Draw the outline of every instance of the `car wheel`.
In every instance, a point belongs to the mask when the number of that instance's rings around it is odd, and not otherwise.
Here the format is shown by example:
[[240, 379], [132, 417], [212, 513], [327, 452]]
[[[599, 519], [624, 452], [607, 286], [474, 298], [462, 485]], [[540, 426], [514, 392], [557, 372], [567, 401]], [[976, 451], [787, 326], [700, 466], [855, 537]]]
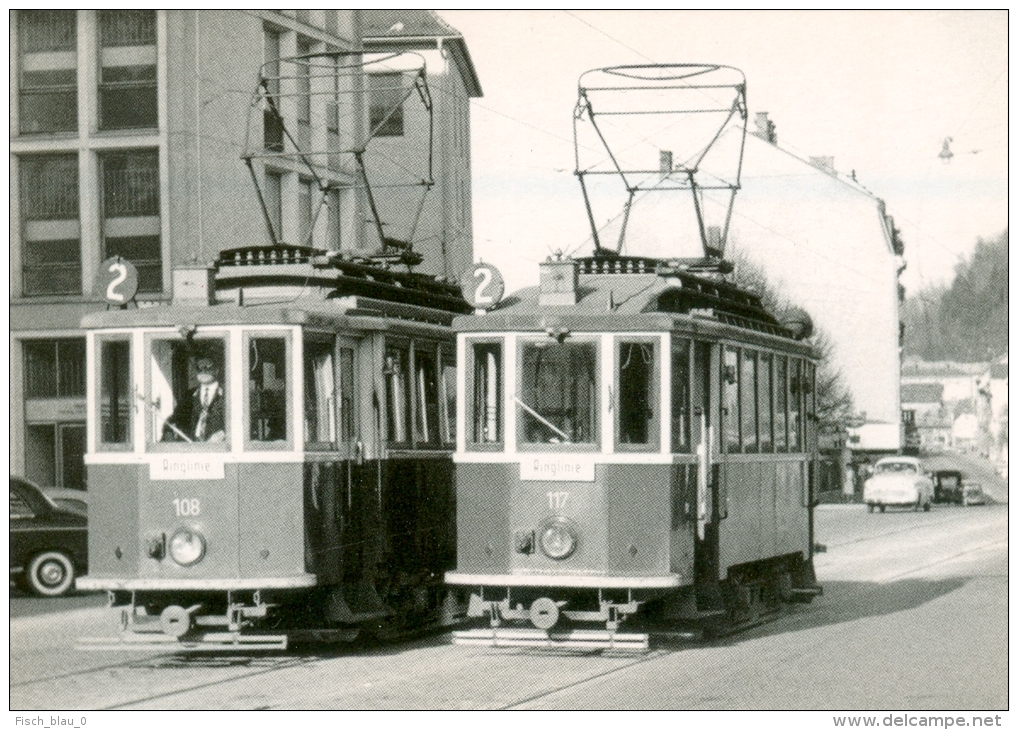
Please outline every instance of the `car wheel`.
[[868, 511], [869, 513], [873, 513], [876, 505], [870, 504], [867, 505]]
[[31, 562], [27, 571], [27, 579], [30, 589], [39, 596], [50, 597], [64, 595], [73, 587], [75, 574], [72, 562], [65, 554], [57, 551], [47, 551], [36, 556]]
[[930, 501], [928, 501], [923, 504], [923, 511], [926, 512], [930, 512], [931, 510], [931, 506], [932, 506]]
[[879, 505], [880, 512], [883, 513], [886, 511], [886, 505]]

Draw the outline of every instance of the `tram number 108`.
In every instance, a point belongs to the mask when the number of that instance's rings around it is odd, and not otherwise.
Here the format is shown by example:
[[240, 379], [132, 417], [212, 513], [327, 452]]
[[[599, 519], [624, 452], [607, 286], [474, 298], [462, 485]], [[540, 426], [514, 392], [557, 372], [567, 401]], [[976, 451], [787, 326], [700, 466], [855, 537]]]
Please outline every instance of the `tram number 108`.
[[175, 498], [173, 504], [175, 510], [176, 516], [181, 517], [196, 516], [200, 514], [200, 500], [196, 498], [183, 499]]

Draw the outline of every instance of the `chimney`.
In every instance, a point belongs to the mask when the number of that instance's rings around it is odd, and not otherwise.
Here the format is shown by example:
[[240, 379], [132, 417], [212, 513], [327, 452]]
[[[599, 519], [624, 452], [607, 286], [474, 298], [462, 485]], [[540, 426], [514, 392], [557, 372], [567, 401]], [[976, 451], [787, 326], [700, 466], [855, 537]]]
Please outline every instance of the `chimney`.
[[200, 265], [193, 265], [174, 268], [172, 272], [172, 299], [174, 304], [199, 305], [209, 305], [215, 303], [215, 273], [213, 267]]
[[564, 259], [560, 258], [553, 259], [550, 257], [539, 265], [540, 277], [539, 306], [571, 306], [577, 304], [578, 294], [578, 267], [577, 262], [569, 258]]
[[832, 176], [837, 176], [832, 156], [811, 156], [809, 159], [809, 163], [815, 167]]
[[757, 129], [753, 134], [759, 138], [773, 145], [777, 145], [776, 126], [768, 117], [768, 112], [756, 112], [754, 122]]

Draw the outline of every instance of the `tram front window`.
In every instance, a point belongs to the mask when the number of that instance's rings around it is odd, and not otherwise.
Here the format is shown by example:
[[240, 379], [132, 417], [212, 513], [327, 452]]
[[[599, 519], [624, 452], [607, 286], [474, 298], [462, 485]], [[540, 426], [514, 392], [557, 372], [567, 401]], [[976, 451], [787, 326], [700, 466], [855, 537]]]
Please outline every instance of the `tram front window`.
[[130, 443], [130, 422], [132, 407], [130, 360], [130, 342], [126, 340], [107, 340], [100, 343], [99, 439], [101, 444], [105, 447], [116, 445], [124, 446]]
[[597, 361], [596, 346], [592, 343], [558, 343], [551, 340], [523, 344], [520, 396], [516, 398], [521, 429], [521, 441], [528, 444], [595, 443], [597, 439]]
[[286, 340], [281, 337], [252, 337], [249, 342], [248, 353], [248, 396], [249, 418], [249, 440], [253, 442], [275, 442], [287, 440], [287, 433]]
[[151, 344], [150, 388], [144, 402], [150, 418], [149, 434], [152, 441], [222, 444], [225, 450], [227, 430], [226, 406], [227, 390], [225, 370], [225, 343], [220, 338], [188, 340], [154, 340]]

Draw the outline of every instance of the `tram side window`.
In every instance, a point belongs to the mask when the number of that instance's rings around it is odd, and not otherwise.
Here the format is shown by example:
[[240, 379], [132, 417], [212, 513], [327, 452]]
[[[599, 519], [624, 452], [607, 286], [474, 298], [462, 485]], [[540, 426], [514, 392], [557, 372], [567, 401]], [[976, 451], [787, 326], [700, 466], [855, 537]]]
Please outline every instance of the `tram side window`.
[[442, 397], [444, 408], [445, 421], [444, 425], [445, 431], [444, 441], [449, 444], [456, 441], [456, 411], [457, 373], [455, 359], [451, 353], [442, 352], [442, 382], [443, 392]]
[[311, 341], [304, 342], [304, 393], [305, 441], [309, 444], [327, 444], [336, 441], [335, 400], [335, 376], [333, 364], [334, 343], [330, 341]]
[[618, 438], [620, 444], [652, 445], [657, 432], [655, 417], [657, 406], [655, 368], [655, 347], [653, 343], [645, 342], [620, 342], [618, 352]]
[[409, 442], [409, 437], [407, 422], [409, 407], [409, 386], [407, 368], [407, 351], [397, 348], [390, 348], [386, 351], [384, 368], [386, 405], [387, 437], [388, 441], [400, 443]]
[[154, 340], [151, 344], [150, 390], [145, 399], [146, 411], [150, 419], [149, 436], [153, 441], [204, 443], [220, 444], [220, 448], [226, 449], [228, 426], [226, 403], [228, 388], [225, 366], [225, 342], [221, 339], [204, 338], [193, 340]]
[[772, 382], [771, 368], [772, 358], [770, 354], [761, 353], [759, 356], [757, 374], [757, 403], [759, 434], [759, 452], [764, 453], [772, 453], [774, 449], [774, 440], [772, 431], [773, 417]]
[[355, 402], [355, 382], [354, 351], [350, 348], [340, 348], [339, 372], [340, 392], [340, 415], [341, 431], [340, 435], [343, 442], [350, 442], [356, 439]]
[[248, 355], [248, 376], [249, 440], [253, 442], [273, 442], [287, 440], [286, 340], [280, 337], [253, 337], [249, 340]]
[[416, 406], [414, 416], [414, 441], [418, 443], [436, 444], [440, 441], [439, 426], [439, 399], [436, 363], [433, 353], [418, 348], [415, 352], [415, 380]]
[[130, 342], [125, 340], [109, 340], [101, 342], [100, 349], [99, 439], [102, 445], [125, 445], [130, 443], [130, 427], [132, 407], [131, 398], [131, 379]]
[[725, 348], [724, 353], [722, 377], [723, 389], [723, 426], [725, 447], [726, 453], [738, 453], [741, 447], [740, 430], [739, 394], [739, 374], [738, 370], [739, 356], [739, 350]]
[[788, 375], [787, 358], [778, 356], [774, 358], [774, 435], [775, 451], [781, 453], [788, 451], [787, 417], [788, 399]]
[[802, 450], [802, 439], [800, 410], [801, 396], [802, 364], [800, 360], [793, 360], [791, 364], [789, 390], [790, 395], [788, 413], [789, 411], [789, 451], [798, 452]]
[[501, 392], [503, 380], [502, 367], [502, 346], [497, 343], [479, 343], [473, 345], [472, 391], [470, 408], [471, 420], [470, 438], [473, 443], [480, 444], [500, 443], [503, 439], [502, 432]]
[[742, 447], [743, 453], [757, 453], [759, 449], [757, 431], [756, 396], [755, 392], [757, 368], [757, 357], [755, 352], [743, 351], [740, 366], [739, 384], [740, 398]]
[[684, 453], [691, 451], [691, 428], [690, 369], [689, 340], [678, 340], [672, 352], [672, 446], [674, 452]]

